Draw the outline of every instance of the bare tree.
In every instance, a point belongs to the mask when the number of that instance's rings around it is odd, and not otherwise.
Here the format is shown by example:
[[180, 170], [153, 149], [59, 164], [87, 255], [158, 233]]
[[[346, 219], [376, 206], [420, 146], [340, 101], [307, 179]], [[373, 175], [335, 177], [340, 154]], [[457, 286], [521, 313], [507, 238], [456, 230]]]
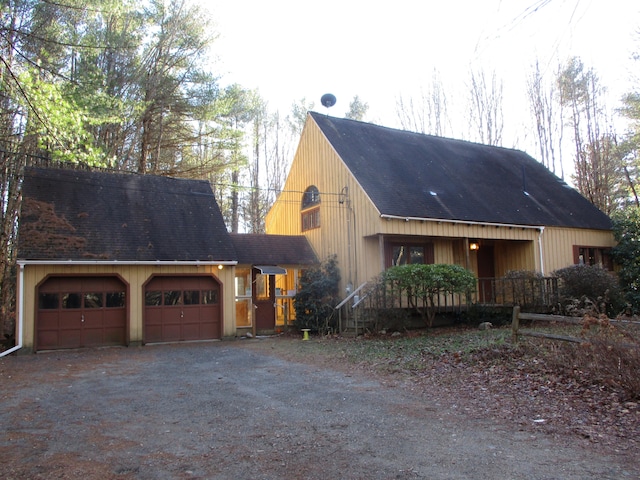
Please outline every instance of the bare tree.
[[263, 103], [263, 108], [254, 119], [253, 130], [253, 151], [252, 160], [247, 167], [248, 186], [244, 189], [246, 193], [243, 210], [243, 219], [246, 231], [253, 233], [265, 233], [265, 218], [269, 210], [275, 201], [284, 184], [293, 154], [293, 149], [299, 137], [292, 128], [289, 121], [282, 122], [279, 112], [271, 114]]
[[446, 93], [440, 76], [438, 72], [434, 70], [431, 82], [426, 88], [422, 89], [420, 96], [416, 99], [411, 97], [406, 98], [401, 95], [396, 98], [396, 114], [403, 129], [416, 132], [441, 136], [445, 135], [449, 129], [450, 125], [450, 121], [448, 115], [448, 102]]
[[527, 91], [530, 109], [534, 119], [539, 158], [541, 163], [554, 173], [564, 179], [564, 168], [562, 160], [562, 147], [564, 128], [562, 117], [562, 105], [559, 99], [559, 93], [556, 82], [544, 82], [544, 77], [540, 69], [540, 64], [536, 61], [534, 70], [527, 79]]
[[503, 82], [498, 80], [495, 71], [488, 80], [484, 71], [471, 71], [470, 75], [469, 96], [469, 104], [471, 136], [475, 138], [474, 131], [477, 135], [477, 138], [481, 143], [498, 146], [502, 144], [502, 136], [504, 124], [503, 107]]

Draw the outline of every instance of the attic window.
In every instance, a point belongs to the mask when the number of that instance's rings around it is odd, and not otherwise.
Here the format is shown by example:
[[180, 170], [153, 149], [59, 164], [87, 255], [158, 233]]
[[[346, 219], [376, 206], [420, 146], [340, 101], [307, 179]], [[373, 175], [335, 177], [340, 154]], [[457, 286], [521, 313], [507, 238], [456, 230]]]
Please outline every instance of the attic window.
[[316, 186], [311, 186], [306, 189], [303, 195], [302, 204], [302, 209], [310, 208], [311, 207], [320, 204], [320, 196], [319, 191]]
[[305, 191], [303, 195], [301, 209], [302, 211], [301, 216], [302, 232], [320, 227], [320, 197], [319, 190], [314, 186], [309, 186]]
[[321, 227], [320, 226], [320, 211], [319, 207], [318, 207], [302, 212], [301, 217], [302, 227], [302, 231], [305, 231]]

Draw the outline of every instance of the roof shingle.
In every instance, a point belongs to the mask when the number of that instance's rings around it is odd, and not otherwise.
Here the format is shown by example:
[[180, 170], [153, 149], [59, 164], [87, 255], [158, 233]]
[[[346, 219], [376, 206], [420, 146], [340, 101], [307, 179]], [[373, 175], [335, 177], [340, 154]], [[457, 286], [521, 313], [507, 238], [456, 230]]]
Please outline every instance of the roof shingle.
[[230, 234], [238, 256], [238, 263], [248, 265], [311, 265], [319, 263], [317, 257], [310, 244], [305, 236], [285, 235], [247, 234]]
[[382, 215], [405, 217], [519, 225], [554, 226], [608, 230], [612, 227], [610, 219], [572, 188], [527, 154], [521, 151], [404, 131], [346, 119], [340, 119], [312, 112], [311, 116]]
[[206, 181], [171, 178], [147, 175], [108, 173], [82, 170], [26, 168], [23, 188], [23, 198], [18, 249], [19, 259], [46, 260], [184, 261], [218, 262], [235, 260], [235, 252], [210, 186]]

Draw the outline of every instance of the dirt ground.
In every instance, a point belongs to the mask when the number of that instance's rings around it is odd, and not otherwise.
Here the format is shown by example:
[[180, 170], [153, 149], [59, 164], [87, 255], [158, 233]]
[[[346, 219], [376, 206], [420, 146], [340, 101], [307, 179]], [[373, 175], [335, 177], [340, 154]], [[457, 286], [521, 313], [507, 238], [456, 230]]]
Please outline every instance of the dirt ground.
[[550, 434], [505, 421], [500, 423], [433, 391], [417, 392], [398, 381], [344, 368], [332, 368], [284, 358], [274, 342], [287, 341], [278, 338], [252, 340], [71, 351], [0, 358], [0, 420], [3, 431], [0, 441], [0, 477], [6, 479], [207, 479], [412, 479], [640, 479], [640, 461], [624, 452], [600, 451], [597, 446], [575, 441], [573, 437]]

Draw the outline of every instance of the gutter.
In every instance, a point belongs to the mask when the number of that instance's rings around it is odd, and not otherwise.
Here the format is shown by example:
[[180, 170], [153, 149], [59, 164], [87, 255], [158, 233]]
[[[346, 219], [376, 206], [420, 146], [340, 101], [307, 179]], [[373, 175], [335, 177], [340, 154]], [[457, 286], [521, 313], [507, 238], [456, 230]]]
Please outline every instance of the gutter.
[[200, 266], [198, 265], [208, 266], [221, 265], [230, 266], [234, 266], [238, 264], [236, 260], [230, 261], [124, 261], [110, 260], [106, 261], [100, 260], [83, 260], [79, 261], [75, 260], [18, 260], [17, 264], [21, 266], [27, 265], [149, 265], [158, 265], [162, 266], [169, 265]]
[[486, 226], [499, 227], [518, 228], [527, 229], [544, 230], [544, 226], [523, 225], [498, 223], [487, 222], [469, 221], [462, 220], [440, 219], [429, 218], [396, 216], [396, 215], [381, 214], [380, 218], [393, 220], [414, 221], [444, 223], [448, 223], [465, 225]]
[[545, 273], [544, 268], [544, 258], [542, 242], [542, 236], [544, 232], [544, 226], [541, 226], [539, 231], [538, 242], [539, 249], [540, 263], [541, 274], [544, 276]]
[[541, 275], [544, 275], [544, 255], [542, 243], [542, 236], [546, 226], [519, 225], [515, 224], [508, 224], [487, 222], [467, 221], [458, 220], [440, 219], [413, 217], [405, 217], [385, 214], [381, 214], [379, 218], [394, 220], [402, 220], [406, 222], [415, 221], [445, 223], [480, 226], [502, 227], [513, 228], [517, 228], [537, 230], [539, 232], [538, 239], [538, 245]]
[[238, 261], [209, 261], [205, 262], [199, 261], [192, 262], [180, 261], [135, 261], [131, 262], [125, 261], [77, 261], [69, 260], [63, 261], [31, 260], [18, 260], [17, 263], [19, 267], [17, 308], [18, 312], [17, 327], [17, 344], [13, 347], [0, 353], [0, 358], [10, 354], [22, 348], [23, 344], [24, 306], [24, 268], [26, 264], [33, 265], [197, 265], [205, 265], [209, 266], [216, 265], [220, 266], [222, 265], [233, 266], [237, 265]]
[[17, 329], [17, 345], [5, 351], [0, 353], [0, 357], [3, 357], [12, 353], [22, 348], [23, 343], [24, 301], [24, 265], [19, 263], [18, 286], [18, 291], [17, 306], [18, 310]]

